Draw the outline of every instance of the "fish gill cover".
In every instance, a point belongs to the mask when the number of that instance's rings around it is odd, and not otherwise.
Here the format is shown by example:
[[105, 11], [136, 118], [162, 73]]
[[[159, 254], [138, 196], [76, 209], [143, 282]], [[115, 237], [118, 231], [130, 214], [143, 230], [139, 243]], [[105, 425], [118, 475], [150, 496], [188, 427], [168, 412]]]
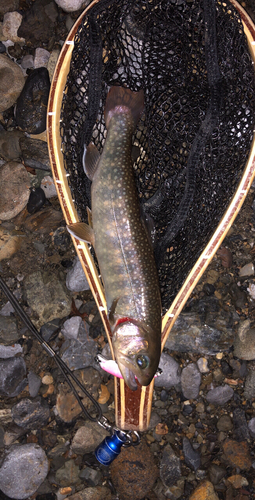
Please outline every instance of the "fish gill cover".
[[229, 1], [197, 0], [193, 1], [179, 0], [101, 0], [90, 9], [77, 30], [70, 68], [62, 104], [61, 119], [62, 147], [73, 199], [81, 221], [87, 221], [86, 206], [90, 206], [90, 182], [83, 171], [82, 160], [83, 148], [92, 140], [101, 153], [106, 135], [104, 108], [106, 97], [110, 86], [118, 84], [137, 91], [143, 87], [145, 98], [145, 110], [132, 141], [140, 148], [140, 155], [133, 165], [140, 201], [143, 209], [154, 221], [156, 233], [155, 253], [160, 283], [163, 311], [166, 311], [218, 225], [236, 189], [248, 158], [253, 136], [254, 122], [255, 92], [254, 71], [240, 17]]

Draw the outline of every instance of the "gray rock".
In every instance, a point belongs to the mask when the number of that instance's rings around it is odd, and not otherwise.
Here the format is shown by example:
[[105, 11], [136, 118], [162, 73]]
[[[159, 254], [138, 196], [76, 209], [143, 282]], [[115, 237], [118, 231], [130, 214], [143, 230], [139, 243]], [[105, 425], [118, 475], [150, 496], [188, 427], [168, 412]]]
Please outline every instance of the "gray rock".
[[225, 385], [220, 386], [210, 390], [207, 394], [206, 397], [207, 401], [212, 404], [217, 405], [223, 405], [229, 401], [233, 396], [234, 395], [234, 391], [230, 386], [225, 384]]
[[87, 290], [90, 288], [79, 259], [78, 256], [74, 259], [74, 263], [72, 267], [68, 271], [66, 279], [66, 285], [68, 289], [69, 290], [73, 292], [79, 292]]
[[25, 165], [33, 168], [47, 171], [51, 171], [50, 161], [49, 156], [47, 142], [37, 139], [24, 137], [19, 140], [21, 152]]
[[48, 460], [44, 451], [41, 447], [35, 444], [27, 444], [23, 445], [13, 445], [8, 451], [0, 469], [0, 488], [4, 494], [11, 498], [20, 500], [25, 499], [34, 494], [47, 476], [49, 467]]
[[0, 113], [8, 109], [15, 103], [21, 92], [25, 84], [25, 80], [21, 68], [15, 63], [6, 55], [0, 53], [0, 71], [1, 75], [0, 88]]
[[255, 359], [255, 329], [250, 327], [250, 320], [248, 319], [240, 323], [237, 334], [235, 338], [234, 345], [234, 355], [240, 359], [251, 360]]
[[8, 220], [19, 214], [25, 207], [28, 201], [30, 193], [30, 182], [29, 175], [23, 164], [13, 161], [9, 161], [0, 168], [0, 189], [1, 193], [0, 204], [0, 220]]
[[80, 479], [85, 480], [88, 485], [91, 486], [96, 486], [101, 484], [102, 482], [102, 474], [100, 470], [96, 470], [89, 467], [87, 467], [81, 471], [79, 475]]
[[181, 368], [176, 360], [172, 357], [166, 353], [163, 352], [160, 358], [159, 367], [162, 371], [161, 375], [155, 378], [155, 387], [162, 387], [169, 388], [174, 386], [177, 390], [180, 389]]
[[88, 5], [90, 0], [55, 0], [58, 6], [62, 8], [65, 12], [71, 12], [76, 11]]
[[8, 425], [8, 427], [4, 434], [4, 444], [6, 447], [10, 447], [13, 444], [23, 435], [27, 432], [26, 429], [24, 429], [18, 426], [12, 422], [12, 424], [10, 425]]
[[112, 495], [110, 489], [104, 486], [98, 486], [96, 487], [89, 487], [82, 490], [68, 497], [69, 500], [112, 500]]
[[213, 463], [209, 466], [208, 472], [209, 470], [210, 481], [213, 483], [211, 484], [217, 485], [221, 480], [227, 473], [226, 469], [223, 467]]
[[49, 199], [53, 197], [57, 196], [57, 193], [54, 181], [50, 175], [48, 175], [44, 177], [41, 182], [41, 186], [40, 187], [44, 190], [46, 198]]
[[0, 340], [1, 344], [6, 345], [13, 345], [19, 338], [19, 334], [17, 328], [17, 321], [15, 317], [9, 316], [0, 316]]
[[181, 384], [182, 392], [185, 398], [188, 399], [196, 399], [199, 393], [199, 391], [201, 380], [201, 375], [195, 363], [191, 363], [183, 369], [181, 375]]
[[250, 369], [246, 378], [244, 390], [244, 395], [245, 399], [249, 400], [255, 397], [255, 371], [251, 369]]
[[61, 332], [65, 338], [66, 339], [72, 339], [77, 340], [79, 332], [80, 327], [82, 322], [82, 318], [79, 316], [74, 316], [64, 322]]
[[183, 441], [183, 450], [185, 462], [187, 465], [196, 471], [200, 466], [201, 461], [200, 454], [199, 452], [194, 450], [188, 438], [184, 436]]
[[249, 421], [248, 426], [248, 427], [251, 437], [255, 438], [255, 417], [254, 417]]
[[21, 63], [21, 67], [26, 70], [26, 69], [35, 67], [34, 66], [34, 56], [31, 54], [26, 54], [26, 55], [22, 57]]
[[94, 359], [97, 353], [97, 346], [95, 342], [88, 337], [86, 341], [72, 340], [66, 340], [62, 346], [61, 345], [60, 354], [62, 359], [67, 365], [71, 370], [75, 370], [91, 366], [98, 368], [98, 366]]
[[96, 448], [105, 438], [105, 437], [109, 436], [109, 432], [108, 432], [96, 423], [92, 422], [86, 421], [85, 425], [79, 428], [74, 436], [71, 444], [71, 448], [72, 452], [83, 455], [83, 454], [93, 452]]
[[233, 429], [233, 425], [232, 421], [229, 415], [222, 415], [219, 419], [217, 423], [217, 428], [218, 430], [223, 432], [227, 432]]
[[174, 485], [178, 480], [181, 476], [181, 467], [180, 460], [175, 454], [173, 450], [169, 444], [164, 449], [162, 457], [160, 464], [160, 477], [165, 486], [168, 487]]
[[69, 315], [71, 310], [71, 298], [61, 281], [58, 281], [55, 274], [45, 273], [43, 274], [38, 271], [27, 276], [24, 281], [24, 288], [28, 304], [36, 313], [39, 317], [39, 319], [36, 326], [40, 326], [56, 318], [57, 317], [62, 318]]
[[236, 441], [246, 441], [250, 439], [250, 435], [246, 419], [246, 416], [245, 411], [240, 408], [235, 408], [233, 412], [234, 435]]
[[63, 487], [64, 487], [76, 484], [79, 480], [79, 468], [75, 463], [73, 459], [66, 461], [64, 465], [59, 469], [56, 472], [56, 480], [59, 485]]
[[1, 316], [9, 316], [13, 313], [15, 312], [13, 307], [9, 301], [1, 308], [0, 313]]
[[18, 395], [25, 387], [27, 383], [27, 379], [25, 378], [26, 370], [26, 365], [23, 359], [14, 357], [2, 360], [0, 360], [0, 395], [3, 396], [13, 397]]
[[16, 354], [24, 352], [23, 351], [23, 349], [21, 345], [20, 344], [16, 344], [9, 346], [7, 346], [0, 344], [0, 358], [2, 359], [6, 359], [14, 357]]
[[50, 416], [50, 410], [48, 405], [46, 401], [39, 397], [31, 401], [29, 398], [22, 399], [12, 407], [12, 417], [14, 422], [21, 427], [28, 429], [40, 429], [44, 425], [48, 423]]
[[5, 161], [19, 159], [21, 156], [21, 152], [20, 145], [19, 141], [21, 137], [23, 137], [24, 133], [18, 130], [8, 131], [2, 130], [4, 131], [0, 131], [0, 156], [4, 158]]
[[48, 342], [52, 336], [60, 327], [61, 323], [61, 319], [59, 318], [55, 318], [48, 322], [46, 323], [40, 328], [40, 332], [43, 338], [46, 342]]
[[41, 378], [33, 372], [31, 370], [28, 374], [29, 393], [32, 398], [33, 396], [33, 398], [37, 396], [41, 385]]

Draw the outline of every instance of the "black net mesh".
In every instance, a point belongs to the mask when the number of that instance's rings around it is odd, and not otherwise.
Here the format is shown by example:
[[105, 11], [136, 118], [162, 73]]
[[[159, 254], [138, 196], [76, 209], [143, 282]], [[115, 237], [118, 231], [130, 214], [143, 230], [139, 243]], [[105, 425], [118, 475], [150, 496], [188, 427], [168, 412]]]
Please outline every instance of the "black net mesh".
[[230, 2], [206, 0], [187, 1], [183, 0], [100, 0], [84, 19], [76, 34], [70, 69], [62, 104], [61, 131], [63, 152], [73, 198], [80, 220], [87, 221], [86, 206], [90, 206], [90, 183], [83, 171], [82, 162], [83, 146], [92, 140], [101, 153], [105, 141], [106, 131], [103, 113], [106, 96], [110, 86], [117, 84], [128, 87], [135, 91], [143, 88], [145, 95], [145, 111], [138, 125], [132, 142], [140, 148], [140, 155], [133, 167], [142, 208], [154, 221], [156, 231], [155, 252], [162, 296], [163, 312], [168, 308], [194, 264], [215, 230], [236, 189], [250, 152], [254, 125], [254, 73], [246, 39], [239, 16]]

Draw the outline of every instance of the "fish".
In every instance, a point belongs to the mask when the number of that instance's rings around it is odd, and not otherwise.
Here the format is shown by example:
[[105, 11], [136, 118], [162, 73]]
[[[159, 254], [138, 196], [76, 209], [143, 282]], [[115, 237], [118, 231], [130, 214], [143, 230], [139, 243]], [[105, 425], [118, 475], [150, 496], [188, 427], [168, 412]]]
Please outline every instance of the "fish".
[[79, 222], [68, 225], [67, 230], [78, 239], [90, 243], [94, 248], [100, 270], [106, 298], [108, 319], [111, 328], [114, 356], [125, 382], [132, 391], [137, 390], [137, 381], [143, 386], [149, 385], [157, 370], [161, 352], [161, 300], [159, 283], [153, 248], [144, 218], [142, 214], [135, 182], [132, 157], [132, 137], [144, 108], [144, 91], [135, 92], [120, 86], [112, 86], [107, 95], [104, 112], [107, 134], [101, 157], [94, 143], [90, 143], [83, 153], [84, 170], [91, 181], [91, 218], [90, 224]]

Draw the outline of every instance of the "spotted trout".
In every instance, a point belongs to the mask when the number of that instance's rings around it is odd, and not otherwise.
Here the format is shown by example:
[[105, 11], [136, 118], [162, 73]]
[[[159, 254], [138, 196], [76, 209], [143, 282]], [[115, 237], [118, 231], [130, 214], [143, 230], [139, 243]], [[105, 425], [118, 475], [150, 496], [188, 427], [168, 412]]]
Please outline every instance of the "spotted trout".
[[133, 171], [133, 162], [131, 157], [132, 137], [144, 107], [143, 91], [133, 92], [123, 87], [113, 86], [107, 96], [105, 108], [105, 119], [107, 130], [107, 136], [101, 156], [95, 146], [91, 143], [84, 154], [85, 162], [84, 168], [87, 175], [92, 181], [91, 193], [92, 217], [93, 228], [85, 223], [76, 223], [68, 226], [68, 231], [80, 240], [90, 242], [94, 247], [104, 285], [108, 317], [112, 332], [112, 341], [115, 358], [126, 384], [133, 390], [137, 389], [136, 378], [142, 386], [147, 386], [155, 375], [159, 362], [161, 350], [161, 302], [158, 278], [152, 245], [141, 212]]

